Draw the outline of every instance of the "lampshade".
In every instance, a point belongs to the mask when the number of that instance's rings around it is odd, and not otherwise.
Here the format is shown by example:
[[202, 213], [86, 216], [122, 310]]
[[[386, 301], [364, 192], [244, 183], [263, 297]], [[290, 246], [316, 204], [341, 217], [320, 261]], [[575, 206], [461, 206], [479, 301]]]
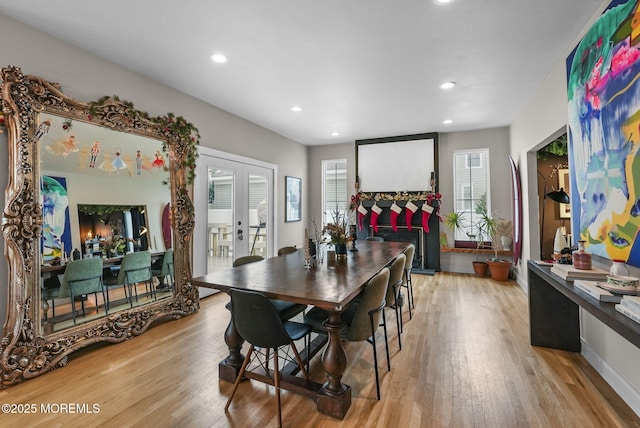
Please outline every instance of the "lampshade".
[[552, 191], [546, 194], [544, 198], [548, 198], [554, 201], [559, 203], [563, 203], [567, 204], [570, 203], [570, 199], [569, 195], [565, 192], [563, 188], [560, 188], [560, 190], [554, 191]]
[[567, 242], [562, 230], [564, 228], [561, 227], [557, 228], [556, 233], [554, 239], [553, 252], [559, 254], [566, 246], [567, 248]]

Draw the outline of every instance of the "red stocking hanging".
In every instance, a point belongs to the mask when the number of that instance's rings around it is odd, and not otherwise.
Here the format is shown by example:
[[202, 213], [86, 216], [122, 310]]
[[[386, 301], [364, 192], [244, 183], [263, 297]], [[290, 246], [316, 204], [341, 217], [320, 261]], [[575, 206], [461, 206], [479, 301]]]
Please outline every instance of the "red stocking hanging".
[[406, 205], [405, 217], [407, 228], [410, 232], [412, 229], [412, 218], [413, 214], [417, 211], [419, 207], [412, 202], [410, 200]]
[[397, 233], [397, 223], [398, 215], [402, 212], [402, 208], [395, 203], [395, 201], [394, 201], [390, 209], [391, 211], [390, 216], [391, 214], [391, 226], [393, 231]]
[[378, 217], [382, 210], [375, 202], [373, 206], [371, 209], [371, 217], [370, 222], [371, 226], [374, 231], [374, 232], [378, 232]]
[[357, 210], [357, 214], [358, 230], [362, 232], [363, 224], [363, 220], [364, 218], [368, 212], [368, 211], [360, 202], [358, 209]]
[[429, 202], [425, 202], [422, 207], [422, 226], [425, 233], [428, 233], [429, 231], [428, 221], [431, 214], [434, 210], [434, 208], [427, 203]]

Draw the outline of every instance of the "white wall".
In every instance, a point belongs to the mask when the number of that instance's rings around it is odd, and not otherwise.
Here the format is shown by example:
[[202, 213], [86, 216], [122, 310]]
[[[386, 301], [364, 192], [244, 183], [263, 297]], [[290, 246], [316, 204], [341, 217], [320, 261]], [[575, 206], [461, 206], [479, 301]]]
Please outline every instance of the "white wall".
[[[526, 260], [536, 258], [539, 251], [537, 176], [535, 158], [535, 151], [550, 141], [565, 127], [568, 120], [568, 103], [566, 93], [566, 81], [565, 58], [577, 44], [584, 33], [601, 13], [610, 1], [603, 1], [599, 11], [577, 37], [572, 45], [567, 47], [566, 52], [529, 101], [513, 123], [510, 129], [511, 153], [521, 169], [523, 192], [523, 223], [530, 226], [524, 229], [524, 249], [522, 271], [518, 278], [521, 286], [527, 288]], [[634, 410], [640, 415], [640, 377], [638, 376], [637, 363], [640, 359], [640, 350], [621, 337], [585, 311], [581, 310], [581, 330], [584, 356]]]
[[[24, 73], [37, 75], [54, 82], [59, 82], [66, 94], [83, 101], [94, 101], [106, 95], [114, 95], [131, 102], [140, 110], [148, 112], [152, 116], [163, 115], [169, 112], [185, 117], [199, 129], [201, 136], [201, 144], [208, 147], [278, 165], [277, 190], [277, 242], [291, 242], [290, 236], [297, 236], [301, 244], [306, 222], [308, 185], [307, 180], [307, 147], [243, 119], [137, 74], [51, 37], [0, 14], [0, 40], [4, 41], [0, 46], [0, 67], [15, 65], [21, 67]], [[303, 222], [284, 223], [284, 179], [285, 175], [303, 177]], [[6, 144], [1, 140], [0, 163], [0, 186], [6, 188], [8, 166]], [[7, 294], [6, 287], [0, 286], [0, 318], [5, 319]], [[7, 263], [0, 260], [0, 278], [8, 278]], [[0, 203], [4, 207], [4, 193]]]

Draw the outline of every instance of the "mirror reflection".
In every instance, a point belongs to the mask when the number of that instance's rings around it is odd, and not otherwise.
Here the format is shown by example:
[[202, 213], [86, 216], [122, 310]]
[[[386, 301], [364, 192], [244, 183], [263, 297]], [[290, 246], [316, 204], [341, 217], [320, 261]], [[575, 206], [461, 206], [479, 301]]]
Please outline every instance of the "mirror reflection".
[[[42, 322], [45, 332], [57, 331], [120, 311], [172, 296], [173, 254], [166, 251], [172, 248], [169, 209], [171, 198], [168, 173], [160, 141], [42, 112], [39, 116], [39, 128], [43, 133], [40, 139], [40, 170], [43, 223], [41, 242], [41, 286]], [[83, 262], [95, 258], [102, 262]]]
[[79, 233], [83, 244], [79, 252], [74, 251], [74, 256], [79, 254], [82, 258], [97, 257], [103, 258], [121, 255], [131, 252], [148, 250], [148, 231], [146, 216], [146, 206], [87, 205], [83, 204], [78, 206]]

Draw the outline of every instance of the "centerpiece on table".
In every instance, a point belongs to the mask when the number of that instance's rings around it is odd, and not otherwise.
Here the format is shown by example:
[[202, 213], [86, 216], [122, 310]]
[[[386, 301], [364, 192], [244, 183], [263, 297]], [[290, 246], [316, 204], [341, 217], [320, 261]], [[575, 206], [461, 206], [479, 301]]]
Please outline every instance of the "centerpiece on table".
[[342, 255], [346, 256], [347, 252], [347, 243], [351, 241], [352, 237], [347, 234], [347, 223], [345, 215], [336, 209], [335, 211], [332, 211], [332, 223], [328, 223], [323, 229], [323, 233], [328, 235], [330, 243], [334, 245], [336, 255]]
[[113, 238], [105, 240], [102, 244], [103, 249], [107, 257], [113, 257], [124, 254], [126, 247], [126, 240], [121, 237], [113, 237]]

